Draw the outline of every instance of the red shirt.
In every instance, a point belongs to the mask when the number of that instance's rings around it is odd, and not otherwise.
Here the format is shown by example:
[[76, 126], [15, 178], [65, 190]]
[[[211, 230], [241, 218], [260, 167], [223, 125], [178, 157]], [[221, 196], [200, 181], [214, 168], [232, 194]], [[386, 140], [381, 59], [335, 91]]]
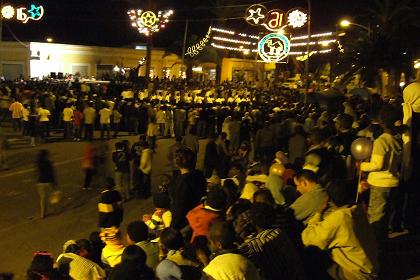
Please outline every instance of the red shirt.
[[196, 207], [190, 211], [188, 213], [186, 217], [189, 223], [189, 224], [193, 231], [191, 241], [192, 243], [197, 236], [206, 236], [208, 232], [210, 224], [214, 221], [220, 219], [221, 213], [207, 209], [206, 209], [204, 204], [201, 204]]

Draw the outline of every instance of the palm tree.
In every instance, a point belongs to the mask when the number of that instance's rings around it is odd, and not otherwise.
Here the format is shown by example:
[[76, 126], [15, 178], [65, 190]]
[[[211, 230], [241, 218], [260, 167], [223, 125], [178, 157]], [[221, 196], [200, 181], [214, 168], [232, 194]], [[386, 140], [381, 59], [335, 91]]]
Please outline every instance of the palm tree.
[[417, 47], [420, 41], [418, 37], [413, 35], [420, 30], [420, 22], [418, 18], [419, 9], [417, 0], [371, 0], [368, 6], [362, 9], [358, 22], [365, 23], [370, 27], [371, 32], [367, 33], [355, 28], [351, 31], [347, 42], [344, 42], [345, 53], [341, 57], [341, 64], [353, 72], [360, 71], [363, 80], [370, 84], [376, 81], [379, 82], [378, 72], [380, 68], [390, 73], [390, 84], [393, 89], [397, 89], [400, 75], [404, 72], [410, 74], [410, 67]]

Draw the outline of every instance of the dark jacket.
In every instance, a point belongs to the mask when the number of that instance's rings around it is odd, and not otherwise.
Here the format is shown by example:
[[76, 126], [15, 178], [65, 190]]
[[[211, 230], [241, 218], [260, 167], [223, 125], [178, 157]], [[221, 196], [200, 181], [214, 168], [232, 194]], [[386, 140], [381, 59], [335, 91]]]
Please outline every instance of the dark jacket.
[[189, 224], [186, 218], [187, 213], [196, 206], [198, 205], [202, 197], [204, 197], [206, 192], [206, 180], [202, 172], [197, 170], [193, 170], [185, 174], [182, 174], [177, 177], [172, 185], [169, 190], [171, 198], [172, 204], [171, 202], [172, 221], [171, 226], [179, 230]]
[[37, 162], [38, 174], [39, 177], [38, 182], [41, 183], [55, 183], [55, 174], [54, 169], [52, 165], [52, 162], [48, 160], [43, 160], [45, 161], [39, 161]]

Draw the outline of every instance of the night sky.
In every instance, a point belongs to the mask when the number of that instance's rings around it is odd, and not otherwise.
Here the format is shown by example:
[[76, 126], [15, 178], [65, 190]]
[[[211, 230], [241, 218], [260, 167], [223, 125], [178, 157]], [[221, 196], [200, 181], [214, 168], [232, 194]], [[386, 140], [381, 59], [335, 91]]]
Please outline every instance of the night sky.
[[[44, 41], [48, 37], [54, 38], [54, 42], [61, 43], [88, 44], [107, 46], [122, 46], [137, 42], [144, 42], [144, 36], [138, 34], [137, 30], [131, 27], [126, 11], [132, 8], [146, 8], [149, 1], [127, 0], [42, 0], [33, 3], [45, 5], [45, 14], [43, 20], [39, 22], [29, 21], [26, 25], [10, 21], [4, 22], [3, 31], [3, 40], [13, 40], [10, 29], [20, 41]], [[231, 17], [244, 15], [246, 7], [223, 9], [211, 9], [215, 5], [244, 5], [258, 3], [250, 0], [225, 1], [217, 0], [155, 0], [150, 2], [157, 9], [173, 9], [175, 13], [167, 27], [154, 36], [155, 46], [164, 48], [175, 41], [182, 41], [186, 17], [195, 21], [190, 24], [189, 33], [201, 36], [205, 34], [210, 24], [251, 33], [259, 33], [258, 28], [247, 25], [243, 19], [226, 20], [221, 23], [216, 24], [214, 19], [223, 11]], [[361, 4], [371, 0], [312, 0], [313, 11], [312, 19], [314, 32], [319, 31], [334, 31], [336, 22], [345, 15], [356, 15]], [[271, 1], [265, 4], [268, 8], [279, 8], [285, 11], [294, 7], [306, 7], [306, 0], [284, 0], [282, 1]], [[31, 1], [2, 1], [15, 5], [19, 3], [29, 5]], [[305, 33], [302, 29], [298, 34]]]

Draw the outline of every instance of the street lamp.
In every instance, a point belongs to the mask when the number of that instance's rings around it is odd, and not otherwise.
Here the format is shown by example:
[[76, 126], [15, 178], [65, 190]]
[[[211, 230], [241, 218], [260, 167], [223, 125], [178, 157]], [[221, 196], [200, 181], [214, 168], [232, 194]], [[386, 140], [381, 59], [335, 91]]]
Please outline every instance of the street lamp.
[[346, 28], [347, 28], [352, 25], [364, 29], [366, 31], [367, 31], [369, 38], [371, 34], [371, 30], [370, 25], [366, 26], [356, 23], [350, 21], [346, 19], [342, 20], [339, 23], [341, 27]]
[[47, 38], [46, 39], [46, 40], [48, 43], [52, 43], [53, 42], [53, 38], [49, 37]]

